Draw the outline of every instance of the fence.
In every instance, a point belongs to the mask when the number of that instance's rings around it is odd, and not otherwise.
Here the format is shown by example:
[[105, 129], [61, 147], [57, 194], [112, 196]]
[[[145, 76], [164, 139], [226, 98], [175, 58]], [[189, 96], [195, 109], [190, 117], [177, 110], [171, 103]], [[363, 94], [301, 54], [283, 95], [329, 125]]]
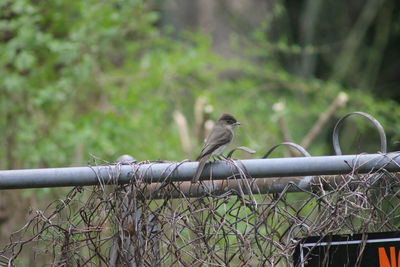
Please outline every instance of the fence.
[[[44, 211], [35, 211], [24, 227], [10, 236], [10, 242], [0, 249], [0, 265], [12, 266], [26, 264], [21, 256], [24, 252], [42, 265], [63, 266], [288, 266], [305, 264], [307, 258], [302, 262], [294, 262], [293, 257], [294, 250], [302, 237], [349, 233], [358, 233], [399, 230], [399, 213], [400, 152], [386, 153], [386, 140], [382, 127], [369, 117], [380, 133], [382, 153], [376, 154], [317, 157], [311, 157], [296, 144], [287, 144], [300, 150], [307, 157], [278, 159], [228, 160], [211, 164], [204, 171], [201, 183], [193, 185], [189, 182], [197, 165], [191, 162], [172, 163], [168, 162], [145, 162], [125, 161], [105, 166], [51, 169], [0, 171], [0, 189], [61, 186], [75, 186], [64, 199], [53, 202]], [[338, 139], [339, 120], [333, 136], [335, 151], [341, 155]], [[83, 185], [96, 185], [91, 187], [83, 187]], [[370, 115], [357, 113], [366, 117]]]

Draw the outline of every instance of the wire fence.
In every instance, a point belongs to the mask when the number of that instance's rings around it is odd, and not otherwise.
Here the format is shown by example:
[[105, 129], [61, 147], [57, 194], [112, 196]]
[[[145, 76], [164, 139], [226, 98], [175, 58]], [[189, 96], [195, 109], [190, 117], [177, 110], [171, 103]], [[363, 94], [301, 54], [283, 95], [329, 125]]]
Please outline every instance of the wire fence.
[[[209, 188], [210, 182], [205, 181], [200, 184], [192, 185], [187, 182], [165, 182], [152, 184], [137, 176], [125, 185], [99, 185], [91, 187], [75, 187], [63, 199], [53, 202], [44, 210], [32, 211], [31, 218], [23, 228], [11, 235], [9, 243], [0, 248], [0, 265], [11, 266], [27, 265], [22, 255], [27, 255], [42, 266], [252, 266], [301, 266], [292, 257], [302, 237], [340, 234], [391, 231], [398, 231], [400, 222], [400, 173], [388, 173], [383, 167], [366, 174], [359, 174], [356, 167], [346, 175], [324, 176], [313, 176], [310, 182], [310, 190], [292, 190], [297, 185], [289, 180], [279, 193], [258, 193], [257, 187], [260, 181], [272, 178], [250, 178], [244, 169], [237, 171], [238, 175], [227, 178], [225, 190], [216, 192]], [[111, 178], [117, 180], [119, 174], [114, 171], [109, 173]], [[141, 163], [131, 162], [130, 166], [134, 171]], [[191, 189], [201, 192], [194, 197], [190, 196]]]

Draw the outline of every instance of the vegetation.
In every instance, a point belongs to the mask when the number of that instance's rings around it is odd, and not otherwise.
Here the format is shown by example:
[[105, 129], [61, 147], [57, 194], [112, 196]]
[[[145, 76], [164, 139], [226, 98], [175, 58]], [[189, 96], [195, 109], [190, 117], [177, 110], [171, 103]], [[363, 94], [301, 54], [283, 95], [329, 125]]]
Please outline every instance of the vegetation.
[[[102, 3], [95, 1], [73, 2], [64, 1], [40, 2], [19, 0], [2, 2], [0, 60], [2, 71], [0, 75], [1, 141], [4, 148], [1, 152], [1, 169], [47, 167], [85, 164], [92, 154], [100, 158], [111, 161], [123, 153], [131, 154], [140, 160], [153, 159], [181, 160], [184, 156], [180, 146], [177, 130], [172, 118], [172, 112], [178, 108], [184, 113], [190, 123], [193, 119], [193, 106], [197, 97], [205, 96], [214, 107], [214, 118], [227, 109], [245, 123], [239, 133], [237, 143], [249, 146], [261, 152], [270, 146], [281, 141], [282, 137], [276, 122], [277, 115], [271, 108], [278, 101], [284, 101], [287, 126], [295, 142], [300, 142], [319, 116], [331, 103], [340, 91], [348, 92], [350, 99], [346, 109], [337, 112], [336, 117], [348, 111], [362, 110], [376, 116], [386, 128], [390, 137], [390, 144], [399, 139], [398, 104], [390, 99], [376, 100], [374, 95], [361, 89], [346, 87], [335, 81], [301, 77], [286, 70], [282, 55], [292, 56], [308, 50], [313, 51], [313, 47], [302, 48], [282, 39], [275, 42], [267, 38], [272, 23], [257, 29], [244, 45], [247, 49], [239, 54], [239, 47], [233, 48], [239, 56], [226, 59], [211, 50], [212, 41], [209, 37], [191, 32], [178, 33], [179, 38], [169, 30], [158, 26], [159, 14], [145, 1], [109, 1]], [[330, 154], [330, 146], [326, 141], [331, 131], [328, 127], [310, 147], [312, 154]], [[365, 144], [355, 144], [359, 147]]]

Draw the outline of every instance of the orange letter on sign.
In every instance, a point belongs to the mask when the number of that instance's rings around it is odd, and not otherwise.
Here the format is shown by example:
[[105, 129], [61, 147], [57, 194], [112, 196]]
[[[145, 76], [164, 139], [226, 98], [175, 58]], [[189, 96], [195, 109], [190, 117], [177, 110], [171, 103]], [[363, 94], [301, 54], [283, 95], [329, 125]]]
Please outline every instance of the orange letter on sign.
[[379, 247], [378, 250], [379, 255], [379, 259], [380, 267], [400, 267], [400, 266], [397, 266], [397, 264], [395, 252], [395, 247], [390, 247], [390, 262], [384, 247]]

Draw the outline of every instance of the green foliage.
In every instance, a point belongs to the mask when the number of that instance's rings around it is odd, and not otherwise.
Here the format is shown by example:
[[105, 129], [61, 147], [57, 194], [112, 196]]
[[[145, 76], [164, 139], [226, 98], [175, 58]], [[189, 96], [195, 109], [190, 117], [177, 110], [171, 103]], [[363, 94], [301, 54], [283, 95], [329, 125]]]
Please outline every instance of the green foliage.
[[[186, 115], [191, 127], [193, 119], [193, 106], [197, 97], [206, 96], [215, 108], [214, 118], [224, 111], [228, 111], [236, 115], [243, 124], [238, 132], [236, 144], [245, 145], [257, 150], [257, 157], [274, 144], [282, 142], [282, 134], [277, 125], [278, 114], [271, 107], [279, 101], [285, 103], [284, 115], [288, 129], [294, 141], [300, 143], [319, 116], [332, 102], [340, 91], [346, 91], [350, 97], [349, 105], [336, 115], [350, 111], [361, 110], [376, 116], [387, 130], [390, 140], [389, 145], [400, 138], [399, 133], [398, 105], [390, 100], [377, 101], [368, 92], [344, 88], [334, 81], [302, 78], [289, 73], [274, 52], [298, 54], [305, 48], [309, 54], [315, 52], [312, 46], [304, 48], [291, 44], [283, 38], [273, 43], [264, 33], [270, 24], [261, 25], [254, 33], [253, 38], [244, 43], [245, 49], [236, 42], [238, 57], [224, 58], [212, 51], [212, 41], [209, 37], [193, 32], [179, 33], [177, 38], [157, 26], [159, 14], [144, 1], [63, 1], [39, 2], [23, 0], [1, 2], [0, 33], [0, 113], [0, 141], [5, 149], [0, 151], [0, 168], [15, 168], [50, 167], [75, 164], [82, 165], [90, 159], [90, 153], [109, 162], [125, 152], [141, 160], [150, 159], [181, 160], [185, 157], [180, 147], [179, 135], [171, 115], [174, 110], [179, 109]], [[331, 154], [330, 137], [333, 120], [309, 149], [313, 155]], [[284, 13], [283, 6], [276, 5], [278, 15]], [[357, 149], [365, 144], [356, 144]], [[348, 143], [350, 153], [352, 144]]]

